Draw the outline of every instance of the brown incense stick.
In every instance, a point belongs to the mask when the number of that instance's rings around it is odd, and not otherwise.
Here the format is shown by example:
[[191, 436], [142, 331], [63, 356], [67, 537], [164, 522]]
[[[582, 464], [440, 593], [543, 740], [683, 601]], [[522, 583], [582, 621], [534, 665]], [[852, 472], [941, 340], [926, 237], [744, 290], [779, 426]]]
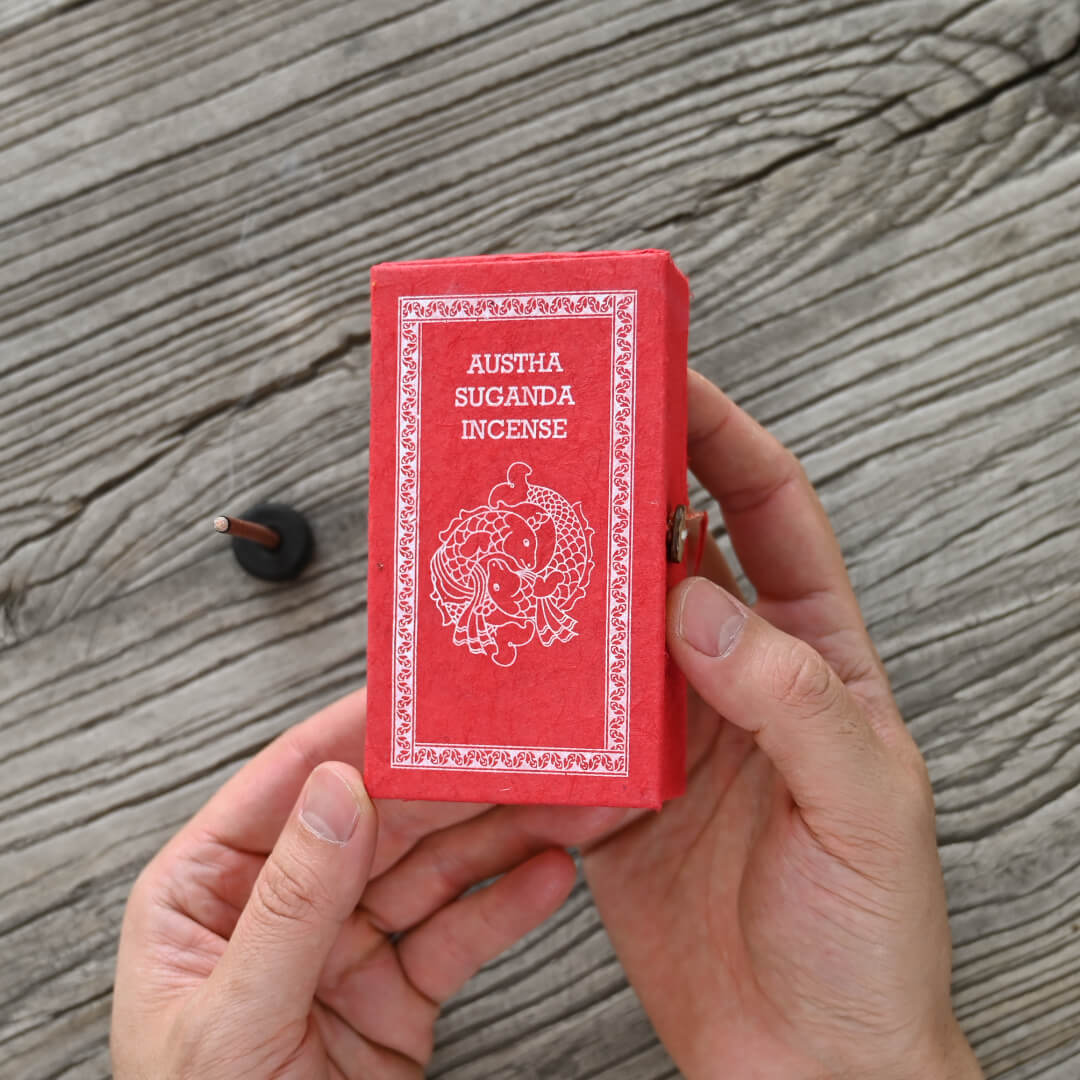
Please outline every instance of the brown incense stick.
[[219, 516], [214, 519], [214, 527], [217, 532], [228, 534], [240, 539], [251, 541], [271, 551], [277, 549], [281, 541], [280, 535], [270, 528], [241, 518], [224, 516]]

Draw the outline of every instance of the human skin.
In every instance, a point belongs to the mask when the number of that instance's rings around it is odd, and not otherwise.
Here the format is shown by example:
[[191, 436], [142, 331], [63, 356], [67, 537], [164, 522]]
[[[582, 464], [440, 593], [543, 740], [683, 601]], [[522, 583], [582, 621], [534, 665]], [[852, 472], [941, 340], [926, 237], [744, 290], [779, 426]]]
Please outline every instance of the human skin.
[[431, 872], [399, 903], [398, 868], [425, 836], [482, 814], [489, 808], [464, 804], [370, 802], [354, 764], [362, 759], [367, 695], [360, 690], [287, 732], [238, 773], [142, 872], [127, 904], [118, 959], [111, 1042], [115, 1080], [357, 1080], [361, 1078], [419, 1078], [432, 1050], [433, 1026], [441, 1004], [481, 966], [558, 908], [575, 882], [575, 867], [566, 851], [537, 849], [496, 867], [493, 873], [509, 871], [490, 887], [460, 896], [481, 880]]
[[[951, 948], [929, 775], [893, 701], [885, 672], [870, 641], [827, 517], [796, 459], [711, 384], [690, 374], [690, 465], [720, 504], [736, 555], [757, 596], [749, 607], [715, 544], [706, 549], [702, 577], [683, 582], [669, 597], [668, 644], [691, 685], [688, 792], [656, 814], [615, 810], [368, 802], [355, 768], [362, 760], [364, 698], [356, 694], [288, 733], [239, 773], [145, 870], [128, 904], [118, 966], [112, 1043], [117, 1078], [418, 1077], [429, 1055], [437, 1006], [484, 962], [555, 910], [572, 885], [573, 867], [561, 846], [580, 847], [589, 886], [628, 977], [675, 1062], [690, 1080], [965, 1080], [982, 1074], [953, 1014], [949, 994]], [[314, 765], [325, 761], [353, 799], [341, 818], [354, 828], [345, 841], [326, 839], [328, 810], [305, 822], [302, 791]], [[462, 897], [468, 887], [499, 873], [495, 886]]]
[[982, 1073], [955, 1019], [950, 1000], [951, 945], [930, 782], [922, 757], [902, 721], [864, 622], [828, 519], [797, 460], [710, 383], [690, 376], [690, 465], [720, 505], [734, 550], [757, 596], [748, 608], [719, 550], [710, 545], [706, 566], [709, 578], [686, 581], [669, 597], [668, 646], [691, 683], [691, 764], [686, 795], [589, 849], [584, 861], [589, 884], [624, 967], [662, 1039], [687, 1077], [912, 1080], [979, 1077]]

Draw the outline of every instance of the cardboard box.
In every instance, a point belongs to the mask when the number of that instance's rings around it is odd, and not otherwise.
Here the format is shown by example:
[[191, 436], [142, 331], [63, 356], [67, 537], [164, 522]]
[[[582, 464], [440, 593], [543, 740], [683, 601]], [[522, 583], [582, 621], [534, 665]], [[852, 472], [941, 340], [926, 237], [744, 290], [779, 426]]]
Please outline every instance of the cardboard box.
[[369, 687], [365, 778], [373, 796], [415, 799], [656, 807], [685, 787], [685, 685], [665, 651], [665, 593], [685, 572], [666, 558], [667, 527], [675, 507], [686, 502], [686, 358], [689, 296], [687, 282], [664, 251], [478, 257], [376, 265], [372, 272], [372, 367], [369, 540]]

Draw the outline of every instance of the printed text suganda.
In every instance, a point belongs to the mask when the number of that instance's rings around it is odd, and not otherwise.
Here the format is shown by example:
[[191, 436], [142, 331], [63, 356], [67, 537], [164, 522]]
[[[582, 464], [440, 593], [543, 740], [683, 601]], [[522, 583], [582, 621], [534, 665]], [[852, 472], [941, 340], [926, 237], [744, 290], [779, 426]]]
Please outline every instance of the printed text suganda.
[[[484, 382], [457, 386], [454, 395], [454, 407], [474, 409], [497, 408], [567, 409], [575, 406], [572, 384], [565, 383], [531, 383], [507, 385]], [[462, 419], [461, 438], [465, 440], [484, 439], [501, 440], [562, 439], [567, 437], [568, 418], [564, 416], [523, 416], [519, 414], [496, 417], [467, 417]], [[564, 374], [559, 352], [531, 352], [499, 353], [472, 353], [467, 366], [467, 376], [530, 375]]]

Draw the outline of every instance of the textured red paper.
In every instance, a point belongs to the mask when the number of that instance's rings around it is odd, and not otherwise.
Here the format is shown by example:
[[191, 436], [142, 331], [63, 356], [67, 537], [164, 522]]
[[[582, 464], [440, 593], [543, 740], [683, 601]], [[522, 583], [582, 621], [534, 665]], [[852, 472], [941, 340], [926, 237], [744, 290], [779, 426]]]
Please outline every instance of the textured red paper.
[[369, 687], [365, 778], [375, 796], [508, 803], [532, 802], [656, 807], [685, 786], [685, 686], [664, 649], [666, 589], [685, 572], [665, 560], [666, 525], [673, 507], [686, 501], [686, 353], [688, 286], [665, 251], [483, 257], [382, 264], [372, 270], [372, 393], [369, 537]]

